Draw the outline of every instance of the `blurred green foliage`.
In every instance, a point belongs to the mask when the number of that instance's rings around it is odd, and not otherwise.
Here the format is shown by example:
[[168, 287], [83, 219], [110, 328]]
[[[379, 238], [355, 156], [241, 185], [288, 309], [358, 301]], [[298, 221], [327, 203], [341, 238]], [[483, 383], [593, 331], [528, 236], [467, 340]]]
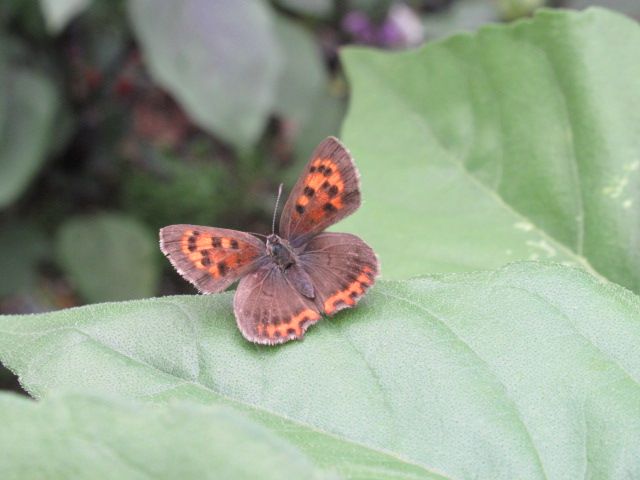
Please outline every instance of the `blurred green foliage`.
[[188, 163], [172, 155], [154, 151], [154, 169], [132, 168], [130, 172], [123, 180], [122, 207], [150, 225], [157, 227], [181, 222], [188, 217], [190, 223], [201, 225], [208, 225], [220, 218], [229, 210], [229, 203], [234, 204], [239, 190], [232, 186], [233, 178], [221, 165], [210, 162]]
[[31, 223], [17, 221], [6, 225], [0, 232], [0, 265], [2, 265], [2, 273], [0, 277], [0, 296], [6, 296], [16, 293], [26, 293], [35, 288], [37, 280], [36, 269], [39, 262], [46, 257], [49, 247], [49, 243], [41, 228]]
[[[54, 125], [60, 115], [56, 87], [50, 75], [43, 69], [38, 60], [29, 58], [29, 50], [23, 42], [8, 36], [1, 36], [0, 41], [0, 172], [0, 208], [6, 207], [15, 201], [39, 170], [49, 151], [56, 145], [55, 139]], [[64, 131], [57, 131], [58, 135], [64, 137]]]
[[[155, 243], [155, 230], [164, 225], [178, 222], [215, 225], [268, 232], [275, 191], [281, 180], [290, 186], [297, 178], [299, 166], [323, 137], [339, 132], [349, 93], [337, 52], [342, 45], [357, 43], [384, 49], [401, 49], [485, 23], [528, 15], [539, 6], [584, 6], [598, 2], [587, 0], [365, 0], [262, 0], [242, 3], [235, 0], [116, 0], [4, 0], [0, 5], [0, 278], [0, 313], [43, 311], [95, 301], [175, 292], [185, 288], [164, 262]], [[118, 241], [134, 237], [149, 259], [118, 252]], [[633, 0], [607, 0], [607, 5], [631, 15], [640, 14]], [[139, 275], [139, 287], [109, 288], [125, 277]], [[70, 238], [78, 235], [83, 238], [81, 249]], [[104, 212], [115, 214], [105, 224]]]
[[91, 302], [100, 302], [141, 298], [153, 295], [157, 287], [159, 265], [156, 253], [157, 245], [154, 232], [127, 215], [101, 213], [80, 217], [74, 217], [63, 223], [58, 231], [55, 248], [59, 263], [65, 270], [73, 287], [86, 299]]

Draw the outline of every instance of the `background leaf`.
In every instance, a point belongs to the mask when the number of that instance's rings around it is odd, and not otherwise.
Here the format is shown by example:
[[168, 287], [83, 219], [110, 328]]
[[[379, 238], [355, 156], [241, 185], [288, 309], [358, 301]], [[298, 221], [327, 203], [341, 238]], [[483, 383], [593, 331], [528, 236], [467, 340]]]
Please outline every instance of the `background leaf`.
[[454, 34], [464, 32], [472, 32], [476, 30], [487, 23], [495, 23], [498, 19], [498, 13], [496, 10], [496, 3], [483, 0], [457, 0], [450, 7], [426, 17], [423, 20], [425, 32], [425, 36], [430, 40], [441, 38]]
[[212, 406], [206, 407], [183, 402], [152, 406], [94, 397], [67, 396], [36, 402], [8, 394], [0, 394], [0, 417], [3, 427], [0, 433], [0, 472], [4, 480], [35, 478], [59, 479], [80, 478], [105, 479], [177, 479], [259, 478], [272, 479], [303, 478], [320, 478], [319, 472], [304, 454], [265, 428], [229, 409]]
[[293, 167], [289, 169], [286, 183], [292, 187], [297, 180], [303, 167], [307, 163], [318, 143], [318, 139], [323, 139], [330, 135], [339, 136], [340, 126], [345, 113], [346, 108], [342, 98], [341, 98], [326, 91], [318, 97], [313, 102], [309, 103], [308, 107], [312, 114], [299, 133], [295, 142], [294, 148], [295, 156], [297, 160]]
[[76, 288], [89, 302], [96, 302], [114, 300], [124, 300], [152, 296], [156, 291], [159, 274], [159, 257], [156, 236], [137, 221], [124, 215], [114, 214], [100, 214], [98, 215], [76, 218], [67, 221], [57, 234], [56, 245], [59, 260]]
[[[20, 376], [22, 384], [37, 398], [62, 389], [164, 401], [180, 398], [223, 404], [245, 412], [319, 461], [336, 463], [340, 474], [367, 463], [367, 455], [377, 459], [375, 470], [359, 477], [384, 477], [385, 468], [377, 455], [390, 454], [387, 477], [396, 478], [405, 467], [418, 476], [438, 473], [448, 478], [571, 478], [578, 472], [601, 479], [640, 476], [640, 351], [640, 298], [619, 287], [602, 283], [578, 269], [521, 262], [499, 270], [379, 284], [356, 309], [320, 323], [309, 331], [305, 340], [278, 348], [260, 347], [247, 343], [236, 329], [231, 306], [231, 294], [167, 298], [92, 306], [41, 315], [0, 317], [0, 359]], [[334, 450], [326, 435], [343, 445]]]
[[333, 0], [276, 0], [276, 3], [292, 11], [305, 15], [321, 17], [326, 17], [332, 13], [334, 9], [334, 4]]
[[61, 32], [73, 18], [87, 8], [90, 4], [92, 0], [40, 0], [40, 4], [42, 9], [47, 26], [50, 32], [55, 33]]
[[5, 225], [0, 231], [0, 278], [0, 297], [11, 294], [23, 293], [33, 288], [36, 278], [36, 269], [38, 264], [46, 255], [49, 249], [49, 244], [46, 234], [34, 224], [26, 222]]
[[44, 161], [52, 139], [55, 118], [59, 105], [58, 96], [54, 84], [43, 72], [27, 66], [14, 63], [12, 57], [14, 42], [2, 36], [0, 47], [0, 173], [0, 209], [7, 207], [23, 192], [37, 172]]
[[310, 31], [283, 16], [275, 16], [275, 23], [278, 40], [284, 55], [285, 61], [277, 84], [276, 93], [275, 111], [283, 117], [303, 125], [312, 116], [316, 113], [311, 106], [327, 89], [327, 77], [320, 49]]
[[544, 0], [498, 0], [497, 2], [502, 18], [509, 21], [524, 17], [533, 13], [537, 9], [544, 7], [547, 2]]
[[181, 103], [197, 123], [239, 148], [248, 149], [261, 134], [276, 98], [276, 84], [281, 73], [282, 57], [274, 32], [272, 14], [266, 2], [257, 1], [239, 2], [235, 0], [188, 0], [180, 2], [169, 0], [132, 0], [128, 3], [131, 20], [149, 67], [156, 81], [170, 91]]
[[618, 12], [624, 13], [632, 17], [638, 17], [640, 14], [640, 4], [635, 0], [570, 0], [569, 5], [571, 8], [578, 9], [582, 9], [594, 6], [605, 7]]
[[362, 173], [364, 205], [360, 212], [346, 221], [346, 228], [363, 235], [378, 250], [386, 278], [407, 277], [425, 272], [460, 271], [497, 266], [515, 259], [549, 259], [576, 264], [636, 291], [640, 291], [640, 82], [640, 27], [630, 19], [597, 8], [581, 13], [543, 11], [533, 19], [506, 26], [484, 28], [474, 35], [459, 35], [410, 52], [391, 54], [362, 49], [347, 49], [342, 56], [353, 88], [350, 108], [342, 137], [355, 156]]

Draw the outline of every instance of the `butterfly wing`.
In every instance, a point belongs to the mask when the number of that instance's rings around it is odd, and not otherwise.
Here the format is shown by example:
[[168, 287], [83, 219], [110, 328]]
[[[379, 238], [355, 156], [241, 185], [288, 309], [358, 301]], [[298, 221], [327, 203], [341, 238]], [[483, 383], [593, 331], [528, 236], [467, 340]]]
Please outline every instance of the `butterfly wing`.
[[351, 155], [338, 139], [329, 136], [317, 147], [293, 189], [284, 207], [280, 222], [280, 236], [289, 240], [293, 247], [299, 247], [315, 235], [352, 213], [360, 206], [359, 176]]
[[355, 235], [344, 233], [321, 233], [314, 238], [305, 246], [305, 250], [299, 256], [300, 264], [311, 277], [315, 291], [315, 301], [319, 310], [328, 315], [332, 315], [341, 309], [354, 306], [374, 283], [376, 277], [379, 273], [379, 262], [374, 252], [365, 242]]
[[312, 299], [307, 298], [297, 291], [289, 282], [280, 268], [275, 263], [271, 262], [262, 266], [240, 280], [234, 299], [234, 312], [238, 326], [245, 338], [252, 342], [264, 344], [275, 344], [302, 337], [309, 326], [319, 320], [321, 316]]
[[252, 235], [242, 232], [227, 229], [190, 225], [172, 225], [160, 229], [160, 247], [162, 251], [180, 274], [204, 293], [214, 293], [222, 291], [245, 274], [259, 267], [262, 262], [266, 262], [266, 251], [264, 243]]

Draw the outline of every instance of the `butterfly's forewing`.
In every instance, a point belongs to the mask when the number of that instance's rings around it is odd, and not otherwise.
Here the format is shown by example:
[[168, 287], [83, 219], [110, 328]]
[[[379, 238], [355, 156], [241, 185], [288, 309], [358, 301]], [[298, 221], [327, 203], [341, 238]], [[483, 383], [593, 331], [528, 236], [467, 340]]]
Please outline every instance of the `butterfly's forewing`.
[[234, 299], [234, 312], [238, 326], [245, 338], [255, 343], [268, 344], [282, 343], [294, 339], [301, 338], [308, 327], [319, 320], [321, 316], [313, 300], [306, 297], [296, 290], [286, 278], [284, 273], [275, 263], [271, 262], [242, 278], [238, 286]]
[[355, 235], [344, 233], [321, 233], [308, 242], [299, 258], [301, 265], [312, 279], [316, 296], [315, 301], [320, 311], [328, 315], [332, 315], [341, 309], [354, 306], [374, 283], [376, 277], [379, 273], [379, 262], [374, 252], [365, 242]]
[[255, 237], [247, 233], [226, 229], [192, 225], [172, 225], [160, 229], [160, 246], [162, 251], [181, 275], [197, 287], [199, 291], [206, 293], [214, 293], [222, 291], [247, 273], [258, 268], [260, 264], [267, 261], [264, 243]]
[[315, 235], [356, 210], [360, 204], [360, 197], [358, 173], [351, 156], [347, 149], [334, 137], [328, 137], [317, 147], [293, 189], [282, 212], [279, 234], [284, 238], [288, 239], [292, 246], [299, 247]]

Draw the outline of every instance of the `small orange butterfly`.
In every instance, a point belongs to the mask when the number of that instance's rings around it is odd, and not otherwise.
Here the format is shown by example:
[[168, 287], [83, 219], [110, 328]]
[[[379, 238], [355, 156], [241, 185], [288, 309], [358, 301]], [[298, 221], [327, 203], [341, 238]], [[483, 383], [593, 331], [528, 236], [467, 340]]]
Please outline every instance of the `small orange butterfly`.
[[204, 293], [222, 292], [234, 282], [240, 280], [234, 299], [234, 310], [238, 326], [245, 338], [256, 343], [275, 344], [301, 338], [309, 326], [317, 322], [323, 314], [332, 315], [341, 309], [354, 306], [374, 283], [379, 271], [379, 262], [373, 250], [357, 236], [345, 233], [322, 232], [328, 227], [357, 210], [361, 202], [358, 173], [351, 155], [338, 139], [329, 136], [317, 147], [293, 189], [284, 207], [279, 224], [279, 234], [271, 233], [264, 241], [249, 233], [213, 227], [189, 225], [172, 225], [160, 229], [160, 248], [179, 273]]

